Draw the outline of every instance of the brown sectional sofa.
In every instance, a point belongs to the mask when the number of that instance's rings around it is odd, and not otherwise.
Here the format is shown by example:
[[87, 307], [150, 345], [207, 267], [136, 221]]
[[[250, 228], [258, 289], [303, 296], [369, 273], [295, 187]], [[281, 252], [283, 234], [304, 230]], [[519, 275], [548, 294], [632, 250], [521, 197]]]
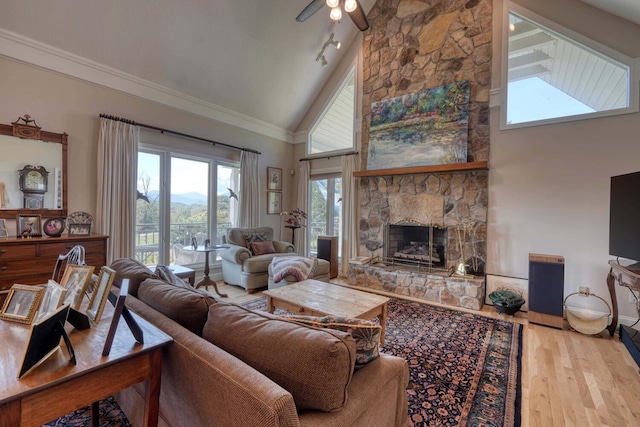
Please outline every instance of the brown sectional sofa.
[[[117, 273], [114, 283], [117, 287], [124, 276], [130, 278], [130, 292], [126, 306], [170, 335], [174, 341], [164, 349], [160, 398], [160, 426], [257, 426], [407, 426], [407, 400], [408, 368], [405, 360], [384, 354], [354, 372], [355, 344], [350, 334], [307, 326], [220, 301], [207, 292], [179, 284], [167, 284], [141, 265], [131, 260], [117, 260], [111, 266]], [[138, 384], [117, 394], [116, 399], [134, 426], [142, 425], [144, 401], [144, 384]]]

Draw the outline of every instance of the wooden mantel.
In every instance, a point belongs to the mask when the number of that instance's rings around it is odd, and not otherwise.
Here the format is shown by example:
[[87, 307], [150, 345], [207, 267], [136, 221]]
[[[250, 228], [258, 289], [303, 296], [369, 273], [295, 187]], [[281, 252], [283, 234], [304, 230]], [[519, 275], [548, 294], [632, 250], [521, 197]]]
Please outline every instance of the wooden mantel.
[[427, 173], [456, 172], [478, 170], [487, 170], [489, 169], [487, 161], [479, 161], [475, 162], [459, 163], [410, 167], [374, 170], [360, 171], [353, 172], [353, 177], [372, 177], [398, 175], [402, 175]]

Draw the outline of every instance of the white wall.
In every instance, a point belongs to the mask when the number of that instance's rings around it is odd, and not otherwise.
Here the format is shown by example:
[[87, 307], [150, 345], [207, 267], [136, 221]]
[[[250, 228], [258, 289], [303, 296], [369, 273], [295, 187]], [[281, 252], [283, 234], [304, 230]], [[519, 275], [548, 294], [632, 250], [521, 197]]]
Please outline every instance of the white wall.
[[[80, 210], [95, 214], [97, 179], [96, 170], [99, 121], [98, 114], [103, 113], [126, 118], [137, 122], [160, 127], [237, 146], [255, 149], [262, 153], [259, 160], [260, 194], [260, 224], [279, 228], [280, 215], [266, 215], [266, 168], [270, 166], [289, 170], [292, 162], [291, 145], [279, 140], [200, 117], [93, 84], [9, 59], [0, 56], [0, 92], [2, 99], [0, 103], [0, 123], [9, 124], [25, 114], [31, 115], [44, 130], [68, 134], [68, 187], [69, 195], [68, 204], [69, 212]], [[284, 173], [283, 192], [285, 205], [289, 203], [288, 196], [292, 183], [292, 177]]]
[[[608, 253], [609, 189], [611, 176], [640, 170], [640, 115], [636, 114], [501, 131], [499, 126], [500, 106], [495, 106], [491, 111], [488, 247], [487, 273], [528, 278], [528, 256], [530, 252], [560, 255], [565, 257], [565, 296], [577, 291], [577, 286], [588, 286], [591, 291], [609, 301], [609, 293], [605, 282], [608, 271], [608, 260], [613, 259]], [[554, 0], [520, 0], [516, 3], [538, 14], [591, 37], [602, 43], [633, 57], [640, 57], [640, 27], [602, 12], [576, 0], [564, 0], [561, 8]], [[502, 0], [494, 0], [494, 58], [492, 80], [494, 90], [500, 89]], [[633, 323], [638, 316], [634, 304], [629, 303], [627, 289], [616, 286], [621, 322]], [[595, 298], [590, 298], [592, 310], [605, 312], [607, 308]]]

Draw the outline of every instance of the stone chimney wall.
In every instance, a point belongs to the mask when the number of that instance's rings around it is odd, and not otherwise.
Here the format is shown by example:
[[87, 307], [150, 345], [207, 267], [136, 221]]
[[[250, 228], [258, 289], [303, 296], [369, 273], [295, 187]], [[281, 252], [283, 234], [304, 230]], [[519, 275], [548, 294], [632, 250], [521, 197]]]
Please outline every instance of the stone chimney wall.
[[[465, 80], [470, 82], [469, 122], [467, 156], [469, 161], [487, 161], [489, 156], [489, 97], [491, 70], [492, 0], [378, 0], [368, 15], [371, 27], [364, 35], [363, 52], [362, 163], [366, 170], [371, 103]], [[359, 179], [360, 216], [360, 255], [380, 255], [384, 226], [393, 217], [404, 214], [390, 211], [397, 194], [420, 195], [435, 201], [438, 206], [429, 208], [429, 215], [440, 215], [445, 226], [458, 227], [466, 223], [469, 230], [464, 249], [465, 262], [473, 256], [480, 260], [483, 268], [486, 257], [486, 232], [488, 201], [488, 171], [483, 171], [383, 176]], [[447, 258], [452, 265], [461, 261], [456, 232], [450, 230]]]

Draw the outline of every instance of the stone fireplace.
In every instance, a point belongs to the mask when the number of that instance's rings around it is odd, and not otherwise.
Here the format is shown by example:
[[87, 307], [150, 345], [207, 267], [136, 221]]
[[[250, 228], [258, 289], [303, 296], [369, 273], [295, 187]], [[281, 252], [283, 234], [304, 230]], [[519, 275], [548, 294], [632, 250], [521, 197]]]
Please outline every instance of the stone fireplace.
[[[445, 2], [419, 2], [407, 0], [378, 0], [367, 16], [372, 26], [363, 36], [363, 74], [361, 162], [363, 171], [372, 172], [358, 177], [359, 217], [359, 242], [358, 255], [371, 257], [373, 261], [367, 265], [350, 264], [348, 274], [350, 284], [406, 295], [455, 306], [480, 309], [484, 299], [484, 270], [486, 255], [488, 196], [488, 166], [462, 169], [442, 165], [426, 170], [391, 170], [367, 171], [367, 164], [372, 103], [464, 80], [469, 81], [467, 164], [486, 162], [489, 157], [489, 96], [491, 81], [492, 4], [490, 0], [452, 0]], [[443, 271], [420, 268], [408, 269], [399, 267], [400, 260], [394, 255], [406, 252], [425, 252], [432, 265], [438, 257]], [[451, 275], [460, 262], [472, 268], [473, 274]], [[397, 231], [394, 226], [406, 226], [407, 231]], [[423, 232], [411, 227], [427, 227], [429, 231]]]

